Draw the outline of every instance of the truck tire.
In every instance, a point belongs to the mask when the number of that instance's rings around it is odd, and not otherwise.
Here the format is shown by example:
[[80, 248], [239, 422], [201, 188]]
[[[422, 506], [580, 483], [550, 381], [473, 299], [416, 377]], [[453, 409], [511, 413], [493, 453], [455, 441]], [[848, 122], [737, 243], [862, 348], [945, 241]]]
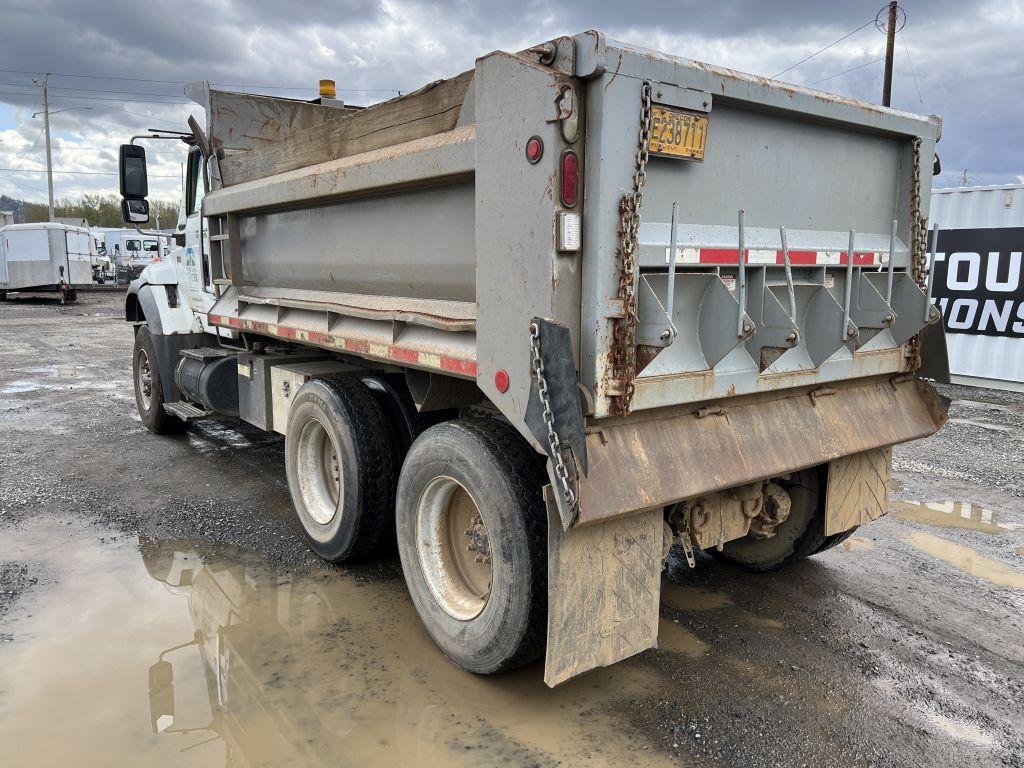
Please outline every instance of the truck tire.
[[789, 493], [792, 503], [789, 516], [776, 528], [775, 536], [769, 539], [758, 539], [750, 535], [725, 543], [721, 551], [710, 549], [709, 554], [733, 562], [750, 571], [759, 572], [777, 569], [789, 563], [809, 556], [825, 548], [823, 499], [820, 490], [818, 468], [813, 468], [796, 473], [792, 481], [781, 483]]
[[391, 528], [397, 470], [392, 442], [381, 407], [362, 382], [350, 377], [311, 379], [300, 388], [290, 407], [285, 444], [286, 471], [292, 502], [310, 546], [317, 555], [330, 562], [349, 562], [370, 558], [386, 545]]
[[142, 325], [136, 331], [133, 358], [133, 374], [134, 388], [137, 407], [141, 420], [148, 430], [155, 434], [167, 434], [179, 432], [185, 427], [184, 422], [164, 410], [165, 401], [162, 380], [163, 373], [160, 371], [152, 337], [148, 326]]
[[429, 634], [442, 651], [461, 668], [486, 675], [514, 669], [538, 658], [545, 648], [547, 597], [547, 523], [541, 488], [547, 481], [543, 461], [511, 427], [490, 419], [443, 422], [423, 432], [411, 447], [400, 474], [396, 507], [396, 526], [400, 556], [410, 596]]

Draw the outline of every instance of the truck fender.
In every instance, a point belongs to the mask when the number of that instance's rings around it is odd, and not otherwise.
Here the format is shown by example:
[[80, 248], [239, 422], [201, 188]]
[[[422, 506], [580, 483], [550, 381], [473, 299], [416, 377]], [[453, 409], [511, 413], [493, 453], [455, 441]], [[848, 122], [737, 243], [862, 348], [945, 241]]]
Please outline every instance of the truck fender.
[[174, 380], [174, 371], [182, 350], [202, 346], [208, 338], [205, 334], [196, 331], [196, 322], [192, 310], [186, 306], [169, 307], [167, 289], [164, 285], [155, 286], [144, 284], [141, 276], [130, 284], [126, 298], [125, 312], [127, 321], [136, 324], [146, 323], [150, 331], [166, 402], [170, 403], [181, 399], [181, 394]]
[[129, 322], [136, 323], [145, 322], [153, 335], [166, 334], [185, 334], [201, 332], [202, 328], [197, 319], [194, 312], [178, 293], [177, 284], [167, 284], [153, 285], [146, 282], [144, 275], [131, 283], [126, 296], [125, 311], [125, 319]]

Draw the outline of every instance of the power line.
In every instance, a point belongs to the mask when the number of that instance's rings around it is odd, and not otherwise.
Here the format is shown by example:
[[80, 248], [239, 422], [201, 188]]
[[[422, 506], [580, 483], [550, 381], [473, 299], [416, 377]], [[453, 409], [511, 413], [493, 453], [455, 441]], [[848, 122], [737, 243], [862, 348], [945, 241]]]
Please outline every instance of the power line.
[[[160, 101], [140, 99], [129, 99], [113, 97], [80, 96], [74, 95], [65, 95], [57, 94], [54, 98], [72, 98], [80, 100], [97, 101], [108, 101], [157, 104], [182, 105], [189, 105], [193, 103], [184, 100], [178, 101]], [[0, 95], [15, 96], [30, 96], [30, 93], [0, 91]]]
[[[187, 81], [176, 81], [156, 79], [135, 78], [119, 76], [109, 76], [89, 74], [79, 74], [20, 70], [0, 69], [0, 72], [12, 74], [43, 75], [47, 74], [58, 77], [156, 83], [179, 85], [184, 85]], [[211, 83], [211, 85], [223, 87], [235, 87], [258, 88], [277, 90], [311, 90], [310, 84], [293, 86], [240, 83]], [[399, 92], [399, 89], [389, 88], [367, 89], [335, 88], [340, 92], [365, 93], [381, 92], [382, 93]]]
[[[127, 91], [112, 89], [78, 88], [58, 86], [50, 86], [50, 91], [64, 91], [121, 94], [126, 95], [149, 96], [159, 96], [169, 98], [181, 98], [181, 94]], [[0, 82], [0, 86], [30, 88], [34, 89], [38, 87], [32, 84], [5, 82]]]
[[[116, 151], [117, 147], [100, 147], [78, 146], [67, 146], [55, 145], [51, 148], [55, 151]], [[4, 146], [14, 149], [19, 149], [25, 147], [30, 151], [33, 149], [41, 149], [41, 147], [36, 147], [30, 144], [19, 144], [17, 145], [4, 143]], [[147, 154], [179, 154], [179, 152], [175, 152], [168, 150], [159, 150], [147, 149]], [[183, 146], [182, 151], [185, 151]]]
[[923, 97], [919, 85], [919, 80], [913, 65], [908, 44], [907, 43], [902, 29], [900, 32], [900, 36], [908, 62], [912, 77], [920, 104], [924, 106]]
[[791, 66], [774, 75], [771, 79], [775, 79], [815, 57], [839, 43], [847, 39], [861, 30], [873, 24], [875, 20], [874, 18], [838, 39]]
[[807, 88], [818, 84], [844, 75], [871, 65], [884, 61], [886, 57], [882, 57], [877, 59], [870, 61], [813, 82], [808, 84], [807, 83]]
[[[53, 170], [53, 173], [57, 173], [77, 175], [119, 176], [118, 172], [69, 171]], [[0, 172], [17, 173], [46, 173], [46, 169], [0, 168]], [[178, 179], [180, 175], [174, 174], [165, 175], [153, 174], [148, 174], [148, 178], [169, 178]]]

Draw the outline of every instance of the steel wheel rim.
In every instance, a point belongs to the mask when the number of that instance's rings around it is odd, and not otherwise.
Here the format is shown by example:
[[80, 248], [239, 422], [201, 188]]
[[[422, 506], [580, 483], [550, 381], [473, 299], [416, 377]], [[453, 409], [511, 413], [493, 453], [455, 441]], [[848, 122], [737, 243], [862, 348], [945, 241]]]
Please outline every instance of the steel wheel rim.
[[138, 353], [136, 384], [139, 395], [143, 405], [144, 410], [150, 410], [152, 399], [152, 372], [148, 354], [145, 349], [140, 349]]
[[343, 490], [343, 483], [337, 449], [331, 436], [324, 424], [315, 418], [303, 425], [299, 433], [296, 465], [299, 490], [306, 511], [315, 523], [322, 526], [329, 525], [337, 515]]
[[457, 620], [468, 621], [479, 615], [487, 604], [492, 583], [492, 567], [489, 541], [482, 514], [474, 499], [461, 483], [449, 476], [439, 476], [431, 481], [422, 492], [416, 510], [417, 550], [422, 572], [432, 596], [444, 611]]

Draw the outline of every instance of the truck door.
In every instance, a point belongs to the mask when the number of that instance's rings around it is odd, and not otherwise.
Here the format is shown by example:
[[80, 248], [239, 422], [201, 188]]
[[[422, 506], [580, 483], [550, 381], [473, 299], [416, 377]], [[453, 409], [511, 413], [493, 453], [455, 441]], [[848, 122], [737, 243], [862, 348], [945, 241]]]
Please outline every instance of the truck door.
[[197, 312], [206, 313], [215, 301], [209, 257], [208, 235], [201, 213], [201, 203], [206, 191], [206, 180], [203, 171], [203, 159], [198, 147], [193, 147], [189, 152], [183, 203], [185, 216], [185, 233], [184, 264], [191, 307]]

